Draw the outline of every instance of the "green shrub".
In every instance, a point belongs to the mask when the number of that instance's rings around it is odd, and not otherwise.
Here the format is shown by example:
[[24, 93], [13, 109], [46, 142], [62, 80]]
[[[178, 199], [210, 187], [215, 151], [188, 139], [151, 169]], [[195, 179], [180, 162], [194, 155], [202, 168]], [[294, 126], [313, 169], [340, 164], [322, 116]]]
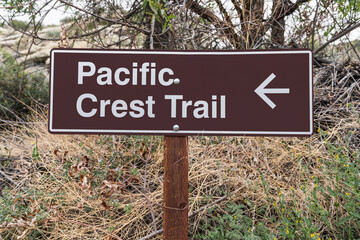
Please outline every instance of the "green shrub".
[[74, 22], [76, 19], [76, 17], [72, 16], [67, 16], [62, 18], [61, 17], [60, 22], [61, 24], [65, 24]]
[[24, 21], [18, 20], [14, 20], [14, 19], [10, 21], [10, 25], [19, 30], [25, 31], [26, 30], [30, 27], [29, 24]]
[[60, 32], [56, 30], [51, 30], [53, 31], [47, 31], [46, 33], [46, 37], [51, 38], [59, 38], [60, 36]]
[[28, 106], [30, 106], [35, 102], [43, 104], [48, 103], [48, 88], [44, 81], [46, 76], [41, 72], [30, 74], [26, 73], [23, 66], [15, 61], [14, 57], [3, 51], [0, 54], [2, 59], [0, 63], [0, 118], [11, 119], [15, 119], [16, 115], [23, 115], [29, 112]]
[[[256, 223], [256, 228], [254, 225], [253, 219], [245, 214], [246, 210], [250, 207], [255, 208], [250, 201], [245, 201], [245, 204], [237, 204], [233, 202], [229, 202], [226, 207], [223, 211], [219, 212], [214, 208], [208, 209], [208, 216], [203, 221], [200, 225], [198, 233], [195, 234], [194, 239], [199, 240], [214, 240], [223, 239], [227, 240], [250, 239], [254, 240], [257, 239], [274, 239], [275, 235], [264, 225], [264, 221], [260, 221]], [[258, 211], [261, 211], [259, 207]]]

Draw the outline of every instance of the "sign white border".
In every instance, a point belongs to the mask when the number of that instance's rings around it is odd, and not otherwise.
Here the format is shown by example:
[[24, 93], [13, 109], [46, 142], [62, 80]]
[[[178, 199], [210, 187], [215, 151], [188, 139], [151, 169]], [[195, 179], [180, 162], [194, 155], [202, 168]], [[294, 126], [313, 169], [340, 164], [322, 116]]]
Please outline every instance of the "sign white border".
[[[309, 50], [302, 50], [294, 51], [290, 50], [274, 51], [202, 51], [160, 51], [112, 50], [92, 50], [68, 49], [66, 50], [56, 49], [51, 50], [50, 96], [49, 131], [53, 133], [74, 133], [105, 134], [107, 133], [112, 134], [137, 134], [141, 135], [143, 134], [164, 135], [168, 134], [175, 135], [185, 135], [189, 134], [194, 135], [241, 135], [256, 135], [260, 136], [273, 135], [280, 135], [284, 136], [301, 135], [307, 136], [313, 134], [313, 87], [312, 72], [313, 74], [312, 65], [312, 52]], [[309, 54], [309, 106], [310, 112], [309, 121], [309, 131], [217, 131], [195, 130], [180, 130], [176, 131], [172, 130], [120, 130], [116, 129], [112, 130], [106, 129], [53, 129], [53, 97], [54, 71], [55, 53], [76, 53], [80, 54], [84, 53], [101, 54], [130, 54], [153, 55], [262, 55], [285, 54]]]

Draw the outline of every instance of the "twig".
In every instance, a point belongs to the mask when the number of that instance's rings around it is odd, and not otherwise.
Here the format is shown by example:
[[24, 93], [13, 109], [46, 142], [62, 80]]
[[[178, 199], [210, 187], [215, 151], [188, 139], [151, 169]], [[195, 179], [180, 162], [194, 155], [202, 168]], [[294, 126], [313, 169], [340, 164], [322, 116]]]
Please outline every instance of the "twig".
[[68, 219], [67, 218], [63, 216], [65, 219], [65, 221], [71, 222], [77, 224], [92, 228], [96, 230], [101, 231], [108, 235], [109, 236], [118, 240], [123, 240], [120, 237], [115, 234], [109, 233], [108, 231], [95, 226], [80, 222], [74, 220]]
[[153, 50], [154, 48], [154, 39], [153, 39], [155, 24], [155, 15], [153, 15], [152, 18], [151, 25], [150, 40], [150, 49]]
[[0, 7], [0, 9], [8, 9], [21, 8], [32, 4], [37, 0], [35, 0], [28, 2], [28, 3], [16, 5], [7, 7]]
[[[195, 211], [194, 211], [190, 214], [187, 216], [190, 218], [194, 216], [200, 212], [201, 212], [221, 202], [222, 201], [226, 200], [228, 197], [228, 195], [224, 195], [226, 196], [223, 196], [211, 203], [204, 206], [200, 208]], [[148, 235], [144, 237], [139, 239], [140, 240], [146, 240], [151, 238], [157, 235], [162, 233], [163, 231], [163, 229], [158, 229], [160, 230], [155, 231]], [[235, 193], [241, 189], [243, 188], [241, 187], [233, 192], [231, 193]]]
[[328, 41], [325, 43], [314, 52], [314, 54], [316, 54], [322, 50], [326, 47], [331, 43], [339, 39], [345, 35], [349, 33], [359, 27], [360, 27], [360, 22], [356, 24], [343, 30], [343, 31], [334, 36]]
[[301, 4], [308, 2], [310, 1], [308, 0], [297, 0], [296, 2], [286, 7], [286, 8], [284, 11], [284, 13], [277, 16], [272, 16], [268, 19], [264, 20], [265, 22], [265, 33], [272, 25], [273, 27], [274, 22], [280, 19], [292, 14], [293, 13], [299, 8]]
[[186, 8], [187, 8], [213, 24], [216, 28], [222, 28], [223, 30], [221, 31], [231, 44], [237, 49], [242, 49], [244, 45], [244, 41], [241, 35], [240, 35], [236, 33], [234, 28], [229, 23], [218, 18], [212, 11], [207, 8], [202, 6], [198, 3], [194, 1], [190, 1], [186, 3]]
[[117, 136], [113, 135], [112, 134], [112, 138], [113, 152], [113, 161], [115, 161], [116, 151], [116, 138], [115, 137]]
[[2, 171], [0, 169], [0, 174], [2, 175], [13, 184], [16, 185], [18, 184], [14, 181], [6, 174]]
[[151, 238], [159, 234], [163, 233], [163, 229], [162, 229], [155, 231], [148, 235], [138, 240], [146, 240]]
[[[332, 14], [328, 8], [326, 8], [327, 11], [333, 20], [341, 29], [342, 31], [342, 27], [341, 24], [339, 24], [337, 20], [333, 14]], [[346, 36], [346, 37], [354, 52], [357, 56], [360, 61], [360, 57], [356, 49], [350, 40], [348, 36]]]
[[151, 139], [148, 150], [148, 154], [145, 160], [145, 165], [144, 182], [143, 186], [144, 190], [144, 193], [146, 197], [147, 205], [148, 203], [150, 211], [152, 218], [154, 227], [154, 231], [157, 231], [157, 228], [155, 215], [151, 202], [147, 196], [147, 192], [146, 188], [147, 182], [147, 173], [148, 163], [151, 158], [152, 141], [153, 139], [152, 137]]
[[222, 197], [209, 204], [206, 205], [200, 208], [188, 215], [189, 218], [192, 217], [200, 212], [205, 210], [213, 206], [214, 205], [215, 205], [228, 198], [228, 195], [226, 195]]
[[313, 21], [312, 32], [312, 52], [314, 49], [314, 42], [315, 28], [317, 21], [318, 11], [319, 7], [319, 3], [317, 0], [317, 4], [315, 14]]
[[326, 110], [321, 114], [323, 115], [330, 111], [335, 104], [341, 100], [341, 98], [347, 94], [348, 94], [348, 92], [353, 90], [353, 88], [359, 83], [355, 82], [346, 90], [333, 102], [331, 106], [326, 109], [328, 110]]
[[[27, 36], [43, 41], [58, 41], [62, 39], [60, 38], [46, 38], [38, 36], [36, 32], [35, 34], [27, 32], [17, 28], [4, 18], [0, 15], [0, 16], [4, 22], [16, 31], [21, 33]], [[109, 23], [109, 24], [105, 26], [93, 31], [94, 32], [85, 33], [81, 35], [72, 36], [68, 37], [69, 40], [76, 39], [81, 39], [81, 38], [89, 36], [94, 35], [113, 25], [113, 23]]]
[[17, 120], [17, 121], [22, 122], [26, 122], [18, 116], [14, 111], [8, 108], [1, 104], [0, 103], [0, 108], [6, 115], [6, 111], [10, 112]]
[[21, 158], [0, 158], [0, 161], [9, 161], [18, 160]]
[[127, 22], [124, 21], [126, 21], [125, 17], [124, 20], [123, 18], [124, 22], [122, 22], [106, 18], [91, 12], [86, 10], [86, 9], [81, 8], [73, 4], [63, 0], [58, 0], [61, 2], [65, 4], [78, 10], [88, 14], [92, 16], [108, 22], [111, 23], [115, 24], [119, 24], [133, 28], [145, 34], [149, 34], [149, 32], [148, 30], [142, 29], [131, 24]]

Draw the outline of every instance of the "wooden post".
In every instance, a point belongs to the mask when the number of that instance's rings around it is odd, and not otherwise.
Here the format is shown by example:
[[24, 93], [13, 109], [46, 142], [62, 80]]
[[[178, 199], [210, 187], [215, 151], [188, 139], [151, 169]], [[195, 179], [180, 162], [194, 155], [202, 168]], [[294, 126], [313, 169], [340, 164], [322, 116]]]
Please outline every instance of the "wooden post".
[[163, 228], [164, 230], [163, 235], [163, 239], [168, 240], [188, 240], [188, 137], [166, 136], [164, 138], [164, 186], [163, 195], [164, 205]]

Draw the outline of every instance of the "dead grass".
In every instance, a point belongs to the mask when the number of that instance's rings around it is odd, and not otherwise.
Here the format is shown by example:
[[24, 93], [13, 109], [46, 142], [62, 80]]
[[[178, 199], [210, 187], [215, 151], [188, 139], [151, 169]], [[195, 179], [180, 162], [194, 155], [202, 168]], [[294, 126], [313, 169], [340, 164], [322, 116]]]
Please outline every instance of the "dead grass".
[[[0, 223], [0, 233], [3, 239], [139, 239], [162, 229], [162, 182], [163, 178], [162, 159], [162, 137], [148, 137], [112, 136], [51, 135], [47, 130], [46, 113], [35, 111], [30, 122], [14, 124], [0, 134], [1, 145], [0, 156], [14, 159], [1, 162], [3, 171], [11, 181], [3, 178], [2, 187], [9, 185], [8, 195], [14, 206], [7, 206], [2, 202], [2, 219], [9, 219]], [[325, 99], [316, 101], [316, 124], [328, 134], [315, 133], [311, 138], [233, 137], [189, 137], [189, 214], [190, 238], [199, 231], [202, 222], [209, 214], [206, 208], [199, 209], [219, 199], [216, 208], [218, 212], [226, 213], [226, 205], [229, 201], [241, 204], [250, 201], [252, 205], [244, 209], [244, 214], [254, 219], [254, 226], [260, 217], [254, 209], [260, 206], [268, 206], [266, 211], [276, 216], [275, 205], [283, 199], [286, 207], [298, 209], [305, 215], [311, 215], [311, 211], [308, 207], [309, 195], [318, 183], [326, 190], [328, 186], [333, 187], [333, 182], [326, 178], [325, 172], [332, 171], [323, 164], [325, 160], [330, 161], [333, 157], [326, 147], [326, 143], [333, 142], [346, 146], [353, 152], [359, 151], [359, 100], [344, 95], [347, 102]], [[330, 216], [338, 215], [334, 198], [326, 199], [319, 195], [318, 200], [320, 205], [328, 205]], [[279, 230], [279, 225], [269, 221], [265, 224], [275, 235]], [[319, 87], [316, 91], [328, 91], [331, 84], [324, 90]], [[162, 239], [161, 234], [155, 234], [154, 239]], [[322, 231], [328, 231], [327, 226], [322, 226]], [[264, 179], [268, 185], [264, 189]], [[16, 215], [10, 212], [23, 212]], [[348, 214], [343, 208], [342, 214]], [[320, 79], [318, 83], [326, 84]], [[21, 211], [16, 208], [28, 209]]]
[[[33, 209], [32, 215], [39, 213], [41, 204], [46, 204], [46, 217], [42, 220], [33, 222], [30, 216], [25, 217], [27, 225], [21, 227], [20, 219], [14, 220], [12, 225], [6, 224], [2, 226], [1, 232], [11, 232], [12, 236], [26, 236], [34, 231], [40, 232], [45, 239], [138, 239], [151, 233], [162, 228], [162, 137], [147, 137], [135, 139], [131, 137], [116, 137], [115, 143], [106, 136], [78, 136], [52, 135], [47, 132], [47, 126], [42, 116], [31, 126], [18, 127], [1, 135], [3, 143], [11, 151], [11, 155], [20, 159], [9, 164], [22, 173], [12, 179], [19, 184], [10, 191], [15, 195], [19, 194], [28, 201]], [[256, 207], [270, 204], [261, 182], [261, 173], [269, 184], [271, 197], [275, 203], [279, 201], [278, 190], [280, 188], [286, 202], [292, 205], [290, 196], [293, 188], [298, 202], [296, 208], [304, 210], [306, 197], [300, 187], [305, 186], [311, 190], [314, 186], [309, 180], [312, 176], [322, 180], [325, 187], [329, 183], [322, 179], [323, 171], [317, 159], [331, 158], [324, 145], [324, 140], [317, 134], [309, 138], [267, 138], [217, 137], [190, 137], [189, 170], [190, 205], [189, 214], [227, 194], [231, 195], [231, 201], [242, 202], [248, 198]], [[191, 232], [196, 232], [200, 222], [207, 210], [203, 210], [190, 219]], [[343, 129], [339, 125], [329, 130], [329, 138], [338, 138]], [[26, 193], [24, 187], [36, 190], [37, 196]], [[36, 144], [39, 152], [39, 160], [32, 157]], [[224, 207], [229, 198], [216, 205], [220, 209]], [[3, 148], [1, 155], [6, 155]], [[247, 214], [252, 215], [251, 208]], [[162, 239], [159, 234], [156, 239]], [[147, 142], [143, 147], [142, 141]], [[276, 225], [272, 231], [276, 232]]]

